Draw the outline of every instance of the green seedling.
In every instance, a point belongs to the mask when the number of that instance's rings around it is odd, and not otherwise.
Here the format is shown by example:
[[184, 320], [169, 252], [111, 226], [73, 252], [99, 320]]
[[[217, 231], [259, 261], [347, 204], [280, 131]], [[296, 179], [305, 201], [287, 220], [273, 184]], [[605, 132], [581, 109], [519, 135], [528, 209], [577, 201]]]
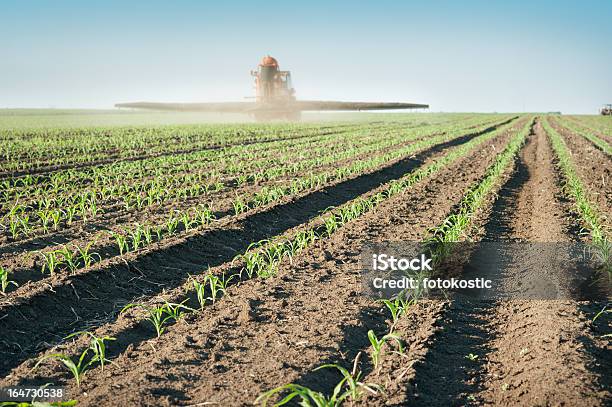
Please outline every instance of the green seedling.
[[326, 218], [324, 222], [326, 232], [327, 236], [330, 236], [338, 229], [339, 225], [336, 217], [333, 213], [332, 215]]
[[154, 232], [155, 230], [156, 236], [158, 241], [162, 240], [163, 236], [163, 233], [164, 229], [162, 225], [157, 225], [159, 226], [154, 227]]
[[14, 281], [8, 279], [10, 271], [2, 266], [0, 266], [0, 287], [2, 294], [5, 294], [7, 289], [9, 285], [13, 285], [16, 287], [19, 285]]
[[129, 309], [137, 307], [144, 309], [148, 315], [147, 319], [154, 327], [159, 338], [165, 330], [165, 325], [171, 321], [178, 321], [183, 314], [185, 310], [196, 311], [191, 308], [183, 305], [185, 301], [179, 304], [171, 303], [166, 301], [164, 305], [156, 307], [144, 304], [132, 303], [125, 305], [119, 313], [123, 313]]
[[211, 293], [211, 297], [207, 299], [209, 299], [214, 303], [219, 296], [227, 294], [227, 288], [230, 281], [237, 276], [233, 275], [226, 279], [225, 273], [220, 277], [216, 276], [210, 272], [206, 277], [205, 282], [208, 281], [209, 286]]
[[143, 226], [143, 234], [145, 241], [146, 244], [149, 245], [153, 242], [152, 227], [148, 225], [144, 225], [146, 226]]
[[196, 223], [189, 217], [191, 216], [187, 213], [185, 212], [181, 214], [180, 219], [180, 220], [182, 223], [185, 231], [189, 231], [194, 223]]
[[19, 235], [19, 231], [20, 221], [18, 217], [15, 216], [10, 218], [9, 225], [9, 230], [12, 238], [16, 240]]
[[63, 260], [62, 263], [67, 265], [69, 270], [72, 272], [76, 271], [78, 268], [78, 262], [77, 257], [75, 252], [66, 246], [62, 248], [55, 251], [57, 254], [62, 256]]
[[[105, 346], [104, 341], [109, 340], [114, 340], [114, 338], [107, 337], [99, 338], [95, 337], [92, 333], [86, 332], [78, 332], [68, 336], [67, 338], [77, 335], [86, 335], [91, 337], [90, 346], [83, 351], [75, 363], [70, 356], [60, 353], [46, 355], [39, 359], [33, 368], [32, 371], [36, 370], [41, 363], [47, 360], [59, 360], [72, 374], [79, 388], [83, 377], [83, 376], [88, 369], [95, 363], [99, 363], [103, 366], [104, 362], [109, 360], [104, 359], [105, 351]], [[93, 354], [91, 357], [87, 358], [91, 350]]]
[[178, 218], [171, 215], [170, 215], [168, 219], [166, 221], [166, 228], [167, 232], [171, 235], [174, 234], [178, 227], [179, 222]]
[[350, 372], [345, 368], [337, 364], [326, 364], [319, 367], [314, 371], [325, 368], [333, 368], [338, 370], [342, 376], [347, 389], [345, 393], [350, 401], [357, 401], [362, 397], [364, 390], [374, 394], [381, 390], [381, 387], [375, 384], [361, 382], [362, 372], [358, 370], [359, 361], [361, 356], [361, 352], [359, 352], [353, 363], [353, 370]]
[[192, 277], [191, 276], [192, 283], [196, 292], [197, 298], [200, 305], [200, 308], [203, 309], [206, 303], [206, 299], [207, 299], [205, 295], [206, 289], [206, 279], [203, 284], [199, 282]]
[[77, 207], [75, 206], [68, 206], [65, 211], [67, 222], [68, 226], [72, 224], [77, 211]]
[[112, 231], [109, 231], [110, 236], [115, 239], [115, 241], [118, 247], [121, 256], [122, 255], [129, 251], [129, 246], [127, 241], [127, 237], [121, 233]]
[[101, 261], [101, 257], [98, 253], [94, 252], [90, 252], [91, 248], [96, 242], [95, 240], [90, 242], [84, 247], [76, 246], [80, 259], [83, 263], [84, 267], [88, 269], [94, 261]]
[[54, 275], [54, 274], [57, 269], [62, 263], [59, 257], [59, 252], [55, 251], [45, 252], [39, 251], [40, 256], [42, 257], [43, 263], [41, 270], [41, 273], [45, 273], [46, 270], [48, 270], [50, 275]]
[[379, 340], [376, 336], [373, 330], [368, 330], [368, 339], [370, 340], [372, 347], [372, 352], [371, 357], [374, 368], [378, 368], [380, 363], [380, 358], [383, 345], [387, 342], [391, 340], [395, 341], [399, 349], [399, 353], [403, 353], [403, 349], [401, 339], [398, 335], [394, 333], [390, 333], [385, 335]]
[[143, 236], [144, 235], [142, 226], [139, 224], [135, 224], [133, 229], [128, 232], [132, 242], [132, 250], [135, 251], [140, 247], [142, 242]]
[[271, 397], [282, 394], [283, 393], [288, 393], [280, 400], [272, 406], [279, 406], [287, 404], [296, 397], [300, 399], [300, 405], [308, 407], [340, 407], [345, 400], [357, 401], [362, 397], [364, 390], [375, 394], [380, 390], [380, 386], [373, 384], [366, 384], [360, 381], [361, 376], [361, 372], [357, 372], [358, 361], [360, 354], [355, 358], [352, 372], [337, 364], [325, 364], [315, 369], [315, 371], [322, 369], [329, 368], [337, 369], [341, 373], [342, 378], [336, 385], [331, 395], [328, 396], [304, 386], [292, 383], [272, 389], [260, 395], [254, 402], [264, 407], [268, 406]]
[[198, 205], [198, 206], [194, 208], [195, 216], [195, 222], [201, 226], [207, 225], [208, 224], [214, 220], [214, 215], [210, 209], [203, 205]]
[[53, 225], [53, 229], [56, 231], [58, 230], [59, 224], [62, 217], [63, 212], [61, 210], [57, 209], [55, 210], [53, 210], [50, 215], [52, 220]]
[[37, 212], [38, 217], [39, 217], [43, 232], [47, 232], [48, 230], [48, 226], [51, 220], [51, 213], [52, 212], [47, 209], [42, 209], [38, 211]]
[[306, 407], [340, 407], [342, 403], [348, 396], [347, 394], [340, 394], [345, 378], [334, 388], [333, 394], [329, 397], [321, 393], [304, 386], [292, 383], [272, 389], [262, 394], [255, 400], [255, 404], [259, 404], [263, 407], [267, 407], [270, 398], [280, 393], [287, 392], [289, 393], [278, 402], [273, 404], [274, 407], [285, 405], [298, 396], [300, 400], [300, 405]]
[[106, 346], [105, 341], [113, 341], [117, 339], [112, 337], [106, 336], [102, 337], [98, 337], [94, 334], [88, 331], [80, 331], [70, 334], [65, 338], [68, 339], [79, 335], [86, 336], [90, 338], [89, 349], [93, 352], [93, 356], [90, 361], [92, 363], [99, 362], [102, 372], [104, 369], [104, 365], [106, 362], [113, 363], [106, 358]]
[[477, 361], [479, 357], [478, 355], [471, 353], [470, 353], [464, 357], [468, 358], [467, 359], [473, 362]]
[[404, 314], [408, 311], [409, 307], [413, 305], [417, 300], [409, 300], [405, 298], [407, 296], [403, 293], [400, 293], [398, 296], [392, 299], [385, 299], [381, 300], [389, 310], [391, 312], [393, 325], [396, 324], [400, 316]]
[[236, 198], [232, 203], [235, 215], [241, 214], [249, 209], [248, 205], [240, 198]]

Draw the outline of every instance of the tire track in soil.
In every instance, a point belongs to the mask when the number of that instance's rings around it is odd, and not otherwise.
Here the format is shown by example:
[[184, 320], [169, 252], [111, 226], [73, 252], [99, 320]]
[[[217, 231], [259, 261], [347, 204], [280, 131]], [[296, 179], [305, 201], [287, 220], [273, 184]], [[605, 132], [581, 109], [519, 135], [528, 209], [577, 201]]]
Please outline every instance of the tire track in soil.
[[[221, 230], [214, 230], [165, 243], [159, 250], [152, 251], [126, 263], [124, 267], [113, 265], [74, 276], [28, 298], [23, 296], [15, 300], [15, 304], [1, 308], [4, 316], [0, 317], [0, 329], [3, 333], [1, 350], [5, 356], [0, 363], [0, 374], [5, 375], [12, 368], [36, 354], [38, 350], [72, 332], [84, 329], [94, 329], [115, 318], [121, 306], [142, 297], [152, 297], [168, 289], [183, 283], [189, 274], [197, 274], [208, 266], [213, 267], [231, 261], [237, 253], [241, 253], [253, 242], [272, 237], [315, 217], [326, 208], [343, 204], [387, 182], [399, 178], [421, 165], [428, 158], [450, 147], [462, 144], [481, 134], [490, 132], [515, 118], [492, 126], [481, 132], [468, 134], [434, 146], [414, 156], [406, 158], [372, 173], [365, 174], [283, 204], [264, 209], [243, 219], [237, 224]], [[53, 320], [43, 318], [49, 315], [53, 315]]]
[[[610, 366], [603, 367], [602, 362], [611, 358], [597, 360], [603, 351], [602, 346], [589, 332], [589, 322], [580, 311], [578, 302], [567, 300], [522, 300], [512, 299], [499, 301], [455, 300], [445, 317], [443, 332], [436, 340], [431, 352], [417, 370], [415, 378], [415, 393], [409, 400], [416, 405], [463, 405], [472, 403], [482, 405], [603, 405], [610, 402]], [[499, 198], [493, 206], [484, 226], [482, 240], [561, 242], [576, 240], [576, 219], [570, 216], [571, 208], [567, 200], [561, 199], [560, 177], [553, 165], [553, 153], [541, 125], [537, 123], [520, 155], [515, 171], [501, 189]], [[516, 269], [509, 269], [501, 279], [516, 279]], [[470, 352], [479, 356], [476, 362], [469, 361], [466, 357]], [[540, 255], [535, 248], [533, 253], [525, 255]]]
[[[507, 134], [488, 142], [472, 154], [443, 170], [435, 177], [417, 185], [407, 194], [397, 196], [371, 212], [345, 226], [329, 240], [320, 242], [291, 265], [282, 268], [278, 276], [265, 280], [252, 280], [240, 285], [222, 301], [187, 320], [178, 323], [159, 339], [131, 345], [105, 372], [93, 371], [81, 388], [86, 394], [78, 400], [85, 405], [118, 404], [172, 405], [211, 401], [224, 405], [249, 405], [259, 393], [277, 385], [294, 381], [328, 392], [338, 378], [333, 370], [311, 373], [313, 368], [327, 361], [336, 362], [341, 357], [349, 361], [361, 350], [367, 347], [367, 331], [387, 329], [380, 305], [359, 294], [361, 287], [358, 266], [360, 245], [367, 240], [417, 240], [434, 224], [442, 220], [461, 197], [469, 185], [483, 175], [488, 163], [492, 162], [491, 145], [500, 146], [508, 140]], [[27, 375], [28, 367], [20, 366], [6, 382], [13, 382]], [[438, 313], [439, 303], [431, 307], [423, 305], [423, 315]], [[364, 356], [365, 371], [368, 362]], [[415, 324], [422, 323], [418, 317]]]

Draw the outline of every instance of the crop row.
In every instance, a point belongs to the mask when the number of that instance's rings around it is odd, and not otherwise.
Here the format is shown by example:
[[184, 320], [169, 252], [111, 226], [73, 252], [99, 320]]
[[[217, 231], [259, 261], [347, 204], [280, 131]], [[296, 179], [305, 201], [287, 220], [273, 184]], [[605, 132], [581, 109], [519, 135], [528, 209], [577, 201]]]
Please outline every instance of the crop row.
[[[349, 143], [358, 143], [362, 138], [370, 139], [389, 134], [389, 130], [408, 130], [409, 126], [389, 126], [363, 129], [356, 131], [347, 131], [340, 133], [297, 140], [284, 140], [263, 144], [251, 144], [234, 146], [223, 149], [199, 151], [191, 153], [160, 157], [143, 160], [111, 163], [107, 165], [59, 171], [43, 175], [27, 175], [2, 181], [0, 191], [8, 202], [14, 194], [29, 195], [39, 191], [46, 194], [55, 194], [77, 186], [91, 185], [95, 188], [103, 187], [109, 184], [134, 182], [157, 177], [163, 175], [170, 177], [186, 172], [201, 170], [218, 175], [226, 171], [234, 174], [246, 162], [255, 162], [264, 163], [281, 153], [286, 156], [301, 155], [309, 153], [313, 147], [319, 144], [335, 148]], [[416, 129], [426, 134], [425, 129], [445, 129], [436, 125], [426, 125]], [[483, 120], [471, 120], [465, 126], [483, 124]], [[35, 191], [25, 188], [40, 185]]]
[[612, 135], [612, 123], [608, 117], [596, 116], [572, 116], [568, 118], [584, 126], [592, 129], [602, 133], [603, 134]]
[[[294, 143], [283, 141], [266, 146], [256, 145], [237, 146], [224, 150], [214, 150], [182, 155], [156, 158], [149, 160], [89, 168], [84, 170], [70, 170], [53, 173], [49, 176], [27, 176], [4, 181], [3, 196], [17, 204], [23, 196], [32, 201], [43, 196], [47, 197], [65, 194], [75, 194], [87, 185], [93, 190], [107, 188], [112, 185], [143, 184], [148, 180], [179, 183], [184, 183], [186, 178], [195, 172], [199, 177], [206, 175], [210, 182], [224, 175], [235, 175], [249, 168], [254, 169], [269, 167], [271, 163], [278, 165], [320, 155], [322, 151], [329, 152], [363, 144], [375, 144], [380, 142], [380, 133], [372, 134], [371, 130], [350, 132], [339, 135], [323, 136]], [[17, 189], [13, 182], [17, 182], [31, 187]], [[391, 132], [384, 135], [397, 136], [399, 132]]]
[[612, 270], [610, 266], [610, 260], [612, 252], [612, 246], [609, 239], [609, 231], [605, 228], [602, 216], [598, 213], [597, 206], [590, 201], [589, 193], [577, 173], [572, 158], [571, 153], [560, 134], [551, 126], [547, 120], [543, 120], [543, 126], [551, 142], [554, 151], [559, 160], [558, 165], [560, 168], [565, 181], [564, 192], [573, 200], [576, 210], [586, 229], [590, 235], [592, 243], [601, 259], [602, 264], [607, 265], [607, 270], [612, 276]]
[[[73, 168], [42, 175], [28, 175], [4, 180], [0, 185], [0, 189], [5, 195], [11, 191], [24, 186], [30, 186], [45, 183], [48, 187], [44, 188], [45, 192], [51, 192], [59, 189], [62, 185], [71, 184], [85, 185], [92, 184], [97, 187], [116, 182], [131, 182], [163, 174], [176, 174], [201, 168], [210, 168], [211, 163], [215, 165], [213, 169], [218, 165], [231, 167], [242, 163], [246, 160], [263, 160], [272, 158], [280, 152], [288, 153], [293, 152], [300, 154], [304, 153], [304, 147], [309, 147], [318, 143], [332, 145], [337, 144], [341, 145], [347, 142], [355, 142], [364, 137], [383, 134], [388, 131], [404, 130], [412, 128], [422, 131], [429, 129], [443, 128], [447, 127], [435, 123], [426, 125], [420, 124], [411, 126], [392, 124], [355, 130], [345, 130], [339, 133], [327, 134], [294, 140], [282, 140], [265, 143], [236, 145], [220, 149], [207, 150], [161, 157], [155, 157], [144, 160], [115, 162], [107, 165], [88, 167], [80, 169]], [[486, 122], [483, 118], [477, 117], [465, 122], [462, 127], [481, 124]], [[499, 117], [487, 117], [490, 123]]]

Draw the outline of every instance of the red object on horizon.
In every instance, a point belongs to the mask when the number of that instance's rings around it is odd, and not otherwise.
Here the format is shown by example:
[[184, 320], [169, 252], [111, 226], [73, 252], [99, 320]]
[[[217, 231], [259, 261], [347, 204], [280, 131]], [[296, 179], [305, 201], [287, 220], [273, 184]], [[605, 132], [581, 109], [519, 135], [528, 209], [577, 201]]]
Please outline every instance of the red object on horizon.
[[428, 104], [420, 104], [400, 102], [357, 102], [335, 101], [310, 101], [296, 100], [295, 91], [292, 85], [290, 71], [280, 71], [278, 62], [273, 56], [265, 55], [256, 69], [250, 72], [255, 79], [255, 102], [186, 103], [131, 102], [115, 104], [115, 107], [124, 108], [149, 109], [167, 111], [187, 111], [241, 113], [251, 114], [258, 120], [272, 120], [276, 119], [299, 120], [302, 111], [348, 111], [408, 109], [429, 108]]

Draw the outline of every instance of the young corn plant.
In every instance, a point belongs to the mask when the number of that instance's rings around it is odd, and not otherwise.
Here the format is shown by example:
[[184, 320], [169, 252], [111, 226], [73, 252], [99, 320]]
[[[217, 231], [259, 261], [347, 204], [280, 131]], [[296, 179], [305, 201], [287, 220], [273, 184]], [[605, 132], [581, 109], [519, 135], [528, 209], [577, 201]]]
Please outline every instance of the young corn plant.
[[227, 294], [227, 289], [229, 282], [236, 276], [232, 276], [226, 279], [225, 273], [220, 277], [215, 275], [210, 271], [208, 275], [206, 275], [204, 284], [208, 283], [211, 294], [211, 297], [207, 298], [214, 304], [219, 297]]
[[270, 399], [278, 394], [288, 392], [288, 394], [278, 402], [273, 404], [274, 407], [287, 404], [296, 397], [300, 400], [299, 405], [306, 407], [340, 407], [344, 400], [349, 396], [346, 392], [341, 394], [345, 379], [343, 379], [335, 387], [332, 395], [328, 396], [322, 393], [301, 385], [292, 383], [275, 388], [262, 394], [255, 400], [254, 404], [259, 404], [263, 407], [267, 407]]
[[405, 314], [408, 310], [416, 301], [415, 299], [406, 299], [406, 293], [402, 292], [392, 299], [384, 299], [380, 301], [389, 309], [392, 317], [393, 328], [401, 316], [401, 315]]
[[338, 221], [335, 215], [333, 213], [332, 215], [326, 218], [324, 222], [325, 230], [327, 236], [331, 236], [338, 228], [339, 226]]
[[20, 222], [19, 218], [16, 216], [14, 216], [10, 218], [9, 223], [9, 230], [12, 238], [16, 240], [19, 235], [19, 232]]
[[172, 215], [170, 215], [168, 219], [167, 219], [165, 223], [167, 232], [171, 235], [174, 234], [178, 227], [179, 222], [179, 218], [176, 217]]
[[199, 282], [192, 277], [191, 276], [192, 283], [194, 288], [196, 292], [197, 298], [200, 305], [200, 309], [203, 310], [206, 303], [207, 298], [206, 295], [206, 279], [203, 283]]
[[78, 207], [76, 206], [68, 206], [65, 211], [66, 221], [67, 224], [70, 225], [72, 224], [76, 215]]
[[105, 341], [113, 341], [117, 339], [112, 337], [106, 336], [102, 337], [98, 337], [94, 334], [88, 331], [80, 331], [70, 334], [65, 338], [68, 339], [77, 336], [85, 336], [89, 337], [90, 341], [88, 349], [93, 352], [93, 356], [90, 361], [93, 363], [99, 362], [102, 371], [104, 370], [104, 366], [106, 362], [113, 363], [106, 358], [106, 346]]
[[132, 245], [132, 250], [135, 251], [139, 249], [143, 242], [144, 231], [143, 230], [142, 225], [138, 224], [135, 224], [133, 229], [129, 230], [128, 233], [130, 237]]
[[194, 216], [196, 224], [201, 225], [199, 226], [204, 226], [208, 224], [214, 220], [214, 215], [211, 210], [207, 207], [203, 205], [199, 205], [194, 208]]
[[71, 357], [67, 355], [59, 353], [47, 355], [38, 360], [38, 361], [32, 370], [37, 369], [40, 364], [46, 360], [57, 360], [64, 364], [64, 365], [72, 374], [75, 380], [78, 388], [79, 387], [83, 376], [86, 370], [91, 366], [92, 362], [90, 361], [86, 361], [86, 358], [89, 352], [89, 348], [84, 350], [77, 361], [78, 362], [73, 361]]
[[328, 396], [320, 392], [315, 391], [305, 386], [292, 383], [272, 389], [260, 395], [255, 401], [256, 404], [266, 407], [272, 397], [287, 393], [280, 401], [273, 404], [275, 406], [285, 405], [295, 398], [299, 398], [301, 406], [312, 407], [340, 407], [346, 399], [353, 402], [358, 401], [362, 396], [365, 390], [375, 394], [382, 388], [375, 384], [361, 382], [360, 380], [362, 373], [357, 371], [357, 367], [360, 353], [355, 360], [352, 372], [337, 364], [325, 364], [313, 370], [315, 371], [328, 368], [337, 369], [343, 377], [336, 385], [331, 395]]
[[185, 302], [178, 304], [165, 301], [165, 304], [156, 307], [154, 306], [149, 306], [145, 304], [131, 303], [124, 306], [120, 313], [123, 313], [132, 308], [140, 308], [145, 310], [148, 315], [147, 319], [154, 327], [159, 338], [166, 328], [165, 325], [172, 321], [178, 321], [185, 311], [196, 311], [191, 308], [184, 305]]
[[232, 203], [234, 211], [234, 214], [237, 215], [247, 211], [249, 207], [241, 198], [237, 197]]
[[152, 228], [150, 225], [144, 225], [143, 228], [143, 234], [146, 245], [150, 245], [153, 241]]
[[397, 334], [393, 333], [385, 334], [382, 338], [378, 339], [375, 334], [373, 330], [368, 330], [368, 338], [372, 346], [372, 350], [371, 357], [372, 363], [375, 369], [379, 367], [381, 359], [380, 359], [383, 346], [385, 343], [391, 340], [395, 341], [398, 346], [399, 353], [403, 353], [403, 348], [402, 344], [401, 339]]
[[61, 210], [57, 209], [50, 212], [52, 213], [50, 214], [53, 226], [53, 228], [56, 232], [58, 230], [60, 221], [62, 217], [63, 212]]
[[91, 252], [91, 247], [96, 243], [96, 239], [91, 241], [84, 247], [76, 246], [78, 254], [80, 261], [82, 261], [85, 268], [89, 268], [93, 262], [97, 261], [97, 262], [101, 261], [101, 256], [95, 252]]
[[[106, 348], [104, 342], [108, 340], [113, 340], [115, 339], [106, 336], [102, 338], [97, 338], [92, 333], [86, 332], [79, 332], [69, 335], [67, 338], [77, 335], [86, 335], [91, 337], [90, 346], [84, 350], [76, 361], [66, 354], [59, 353], [47, 355], [39, 359], [33, 368], [32, 371], [36, 370], [43, 361], [50, 360], [56, 360], [61, 362], [72, 374], [78, 387], [80, 387], [82, 379], [85, 373], [90, 367], [96, 363], [103, 364], [108, 361], [105, 357], [105, 352]], [[93, 354], [89, 357], [88, 357], [91, 351]]]
[[195, 221], [191, 219], [191, 218], [189, 214], [190, 213], [184, 212], [180, 215], [180, 220], [182, 223], [185, 231], [189, 231], [195, 223]]
[[259, 270], [263, 269], [264, 265], [264, 259], [262, 255], [259, 250], [254, 250], [257, 248], [268, 242], [267, 240], [262, 240], [260, 241], [251, 243], [247, 248], [245, 252], [234, 257], [233, 262], [238, 260], [242, 260], [245, 264], [240, 273], [242, 277], [242, 272], [246, 272], [248, 278], [252, 278], [254, 274], [259, 275]]
[[42, 263], [41, 273], [45, 275], [45, 271], [48, 271], [50, 275], [54, 275], [59, 266], [63, 264], [60, 259], [60, 255], [59, 251], [55, 250], [54, 251], [46, 252], [39, 251], [40, 256], [42, 257], [43, 265]]
[[162, 225], [158, 225], [154, 227], [154, 230], [158, 241], [161, 241], [163, 237], [164, 233], [164, 226]]
[[66, 265], [71, 273], [73, 273], [77, 270], [79, 265], [77, 256], [75, 251], [73, 251], [70, 247], [65, 246], [60, 249], [56, 250], [57, 254], [62, 256], [63, 260], [62, 263]]
[[40, 220], [41, 225], [44, 233], [47, 233], [49, 228], [49, 224], [51, 220], [51, 211], [47, 209], [42, 209], [36, 212]]
[[359, 352], [353, 363], [352, 371], [350, 372], [345, 368], [337, 364], [326, 364], [319, 367], [315, 370], [326, 368], [330, 368], [337, 369], [342, 375], [345, 382], [347, 398], [351, 401], [359, 401], [363, 395], [365, 391], [375, 394], [383, 388], [381, 386], [371, 383], [365, 383], [361, 382], [362, 372], [358, 368], [361, 352]]
[[129, 247], [127, 239], [127, 237], [121, 233], [112, 231], [109, 231], [110, 236], [115, 239], [115, 241], [119, 250], [121, 256], [122, 255], [129, 251]]
[[29, 235], [32, 229], [32, 225], [30, 223], [30, 216], [28, 215], [24, 215], [19, 219], [22, 232], [25, 236]]
[[17, 287], [18, 285], [15, 281], [9, 280], [9, 276], [10, 272], [9, 270], [0, 265], [0, 287], [2, 294], [6, 294], [6, 289], [11, 285]]

